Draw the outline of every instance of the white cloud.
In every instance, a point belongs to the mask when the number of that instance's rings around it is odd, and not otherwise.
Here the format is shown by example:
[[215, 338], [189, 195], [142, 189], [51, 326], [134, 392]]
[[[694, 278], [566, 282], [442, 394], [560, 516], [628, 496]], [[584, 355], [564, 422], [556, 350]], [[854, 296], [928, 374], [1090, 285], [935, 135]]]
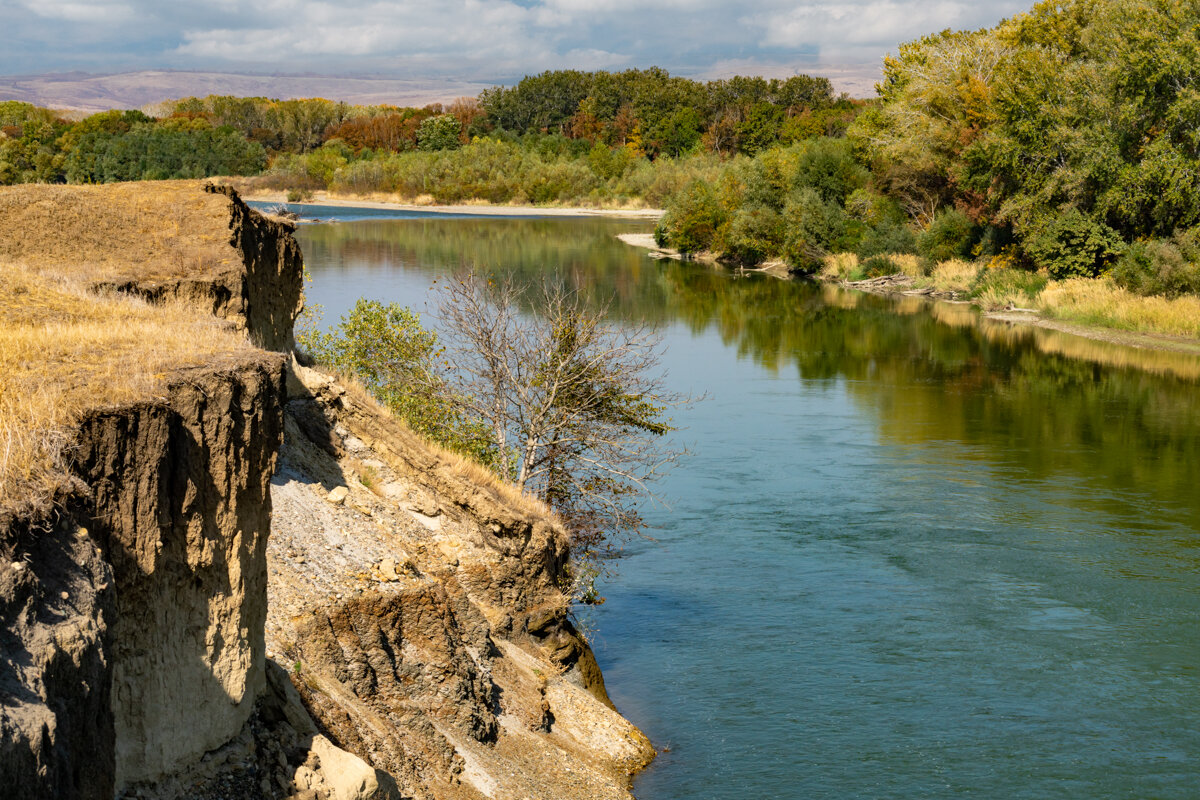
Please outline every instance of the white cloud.
[[0, 14], [11, 26], [8, 52], [0, 52], [0, 72], [31, 72], [106, 65], [212, 69], [265, 68], [270, 70], [445, 75], [497, 80], [552, 68], [575, 67], [588, 69], [659, 65], [679, 74], [703, 74], [722, 62], [744, 64], [746, 69], [811, 69], [816, 54], [824, 64], [876, 64], [883, 54], [905, 40], [949, 26], [981, 27], [1024, 7], [1029, 0], [1000, 0], [982, 7], [965, 0], [750, 0], [741, 4], [719, 0], [541, 0], [450, 0], [444, 3], [427, 0], [261, 0], [210, 0], [204, 3], [183, 3], [176, 0], [0, 0]]
[[982, 10], [979, 5], [955, 0], [929, 0], [925, 3], [906, 0], [861, 0], [857, 2], [813, 2], [743, 16], [744, 23], [761, 31], [761, 44], [766, 47], [795, 48], [816, 44], [831, 57], [837, 54], [845, 58], [854, 58], [895, 49], [898, 44], [925, 34], [949, 28], [973, 28], [996, 23], [1001, 17], [1017, 12], [1027, 6], [1023, 0], [1011, 0], [991, 4]]
[[73, 23], [98, 23], [113, 24], [128, 21], [134, 17], [133, 8], [125, 3], [98, 2], [61, 2], [61, 0], [34, 0], [22, 3], [28, 10], [39, 17]]

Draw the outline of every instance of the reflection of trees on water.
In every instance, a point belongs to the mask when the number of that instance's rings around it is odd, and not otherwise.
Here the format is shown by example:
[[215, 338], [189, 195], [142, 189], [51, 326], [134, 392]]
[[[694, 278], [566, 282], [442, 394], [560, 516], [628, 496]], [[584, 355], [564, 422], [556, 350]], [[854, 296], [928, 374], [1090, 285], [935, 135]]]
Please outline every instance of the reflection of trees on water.
[[1034, 479], [1068, 476], [1119, 492], [1132, 491], [1183, 503], [1200, 513], [1200, 403], [1194, 402], [1200, 384], [1200, 358], [1180, 354], [1140, 352], [1052, 332], [984, 322], [967, 306], [929, 305], [917, 298], [883, 298], [754, 274], [740, 275], [702, 265], [653, 260], [614, 239], [617, 233], [648, 229], [648, 223], [606, 219], [422, 220], [383, 223], [373, 222], [308, 227], [302, 234], [309, 263], [414, 269], [443, 275], [462, 265], [498, 267], [521, 278], [538, 279], [549, 270], [577, 277], [596, 301], [611, 299], [616, 317], [682, 324], [693, 332], [715, 331], [726, 345], [773, 372], [795, 368], [803, 381], [842, 382], [856, 403], [873, 410], [886, 440], [916, 444], [939, 440], [963, 443], [982, 460], [1013, 461], [1009, 467]]

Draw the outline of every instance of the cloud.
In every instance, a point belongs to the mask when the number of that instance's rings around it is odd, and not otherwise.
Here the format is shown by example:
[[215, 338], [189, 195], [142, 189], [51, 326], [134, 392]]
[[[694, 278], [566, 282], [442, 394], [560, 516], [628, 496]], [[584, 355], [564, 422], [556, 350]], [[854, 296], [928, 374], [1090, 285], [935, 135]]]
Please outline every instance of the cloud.
[[717, 0], [663, 0], [649, 5], [643, 0], [381, 0], [259, 0], [253, 4], [232, 0], [187, 4], [157, 0], [0, 0], [0, 15], [10, 28], [5, 51], [0, 53], [0, 72], [32, 73], [77, 68], [267, 69], [275, 71], [470, 77], [483, 80], [505, 80], [550, 68], [574, 67], [587, 69], [662, 66], [678, 74], [704, 74], [723, 62], [775, 70], [812, 69], [815, 64], [877, 64], [881, 56], [902, 41], [945, 27], [974, 27], [991, 24], [1023, 7], [1028, 0], [1001, 0], [982, 6], [964, 0], [760, 0], [749, 5]]
[[123, 3], [97, 2], [61, 2], [57, 0], [34, 0], [30, 2], [22, 2], [23, 6], [38, 17], [70, 23], [103, 24], [120, 24], [134, 18], [133, 7]]

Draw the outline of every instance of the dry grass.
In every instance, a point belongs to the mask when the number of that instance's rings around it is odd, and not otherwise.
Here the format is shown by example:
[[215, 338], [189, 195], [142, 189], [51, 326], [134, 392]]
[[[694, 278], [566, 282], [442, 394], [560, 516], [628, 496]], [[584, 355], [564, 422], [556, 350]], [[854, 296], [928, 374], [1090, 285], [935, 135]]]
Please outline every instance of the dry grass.
[[172, 374], [183, 368], [244, 360], [254, 349], [244, 336], [199, 309], [179, 304], [152, 306], [124, 296], [98, 296], [69, 281], [38, 274], [35, 269], [0, 262], [0, 509], [19, 513], [44, 508], [63, 479], [66, 448], [83, 413], [89, 409], [145, 400], [163, 394]]
[[955, 292], [964, 294], [968, 291], [982, 268], [980, 264], [958, 260], [951, 260], [937, 264], [929, 275], [929, 281], [934, 288], [942, 292]]
[[899, 270], [901, 274], [911, 277], [918, 278], [922, 278], [925, 274], [921, 265], [921, 260], [918, 256], [910, 254], [890, 254], [886, 256]]
[[405, 421], [379, 402], [365, 387], [352, 376], [340, 372], [332, 373], [339, 384], [354, 401], [380, 415], [391, 418], [413, 436], [424, 444], [434, 458], [446, 466], [451, 474], [466, 483], [491, 489], [512, 508], [527, 517], [542, 517], [561, 524], [556, 513], [540, 499], [521, 492], [512, 484], [501, 479], [491, 470], [474, 460], [446, 448], [410, 428]]
[[859, 259], [855, 253], [837, 253], [826, 256], [824, 263], [820, 271], [820, 275], [828, 279], [839, 280], [849, 280], [857, 273], [859, 266]]
[[1117, 329], [1191, 337], [1200, 337], [1200, 297], [1186, 296], [1173, 299], [1138, 296], [1118, 287], [1106, 279], [1077, 278], [1051, 284], [1041, 292], [1037, 300], [1039, 309], [1057, 318], [1087, 324], [1100, 325]]
[[26, 185], [0, 188], [0, 264], [16, 264], [39, 273], [63, 275], [81, 283], [166, 280], [184, 277], [208, 277], [238, 265], [238, 255], [230, 245], [228, 198], [201, 191], [202, 181], [163, 181], [90, 186]]

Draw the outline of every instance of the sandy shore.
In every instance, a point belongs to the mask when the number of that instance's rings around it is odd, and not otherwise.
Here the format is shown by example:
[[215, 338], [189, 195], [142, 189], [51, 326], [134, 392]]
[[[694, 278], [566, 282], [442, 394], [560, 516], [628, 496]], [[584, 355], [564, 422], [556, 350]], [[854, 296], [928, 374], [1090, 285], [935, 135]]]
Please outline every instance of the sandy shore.
[[505, 216], [572, 217], [614, 217], [644, 219], [657, 219], [664, 213], [662, 209], [616, 209], [575, 207], [549, 207], [478, 204], [438, 205], [426, 205], [408, 204], [378, 199], [332, 196], [324, 192], [315, 192], [312, 200], [302, 203], [287, 203], [285, 191], [272, 192], [243, 192], [243, 199], [271, 203], [285, 203], [290, 207], [309, 205], [465, 214]]

